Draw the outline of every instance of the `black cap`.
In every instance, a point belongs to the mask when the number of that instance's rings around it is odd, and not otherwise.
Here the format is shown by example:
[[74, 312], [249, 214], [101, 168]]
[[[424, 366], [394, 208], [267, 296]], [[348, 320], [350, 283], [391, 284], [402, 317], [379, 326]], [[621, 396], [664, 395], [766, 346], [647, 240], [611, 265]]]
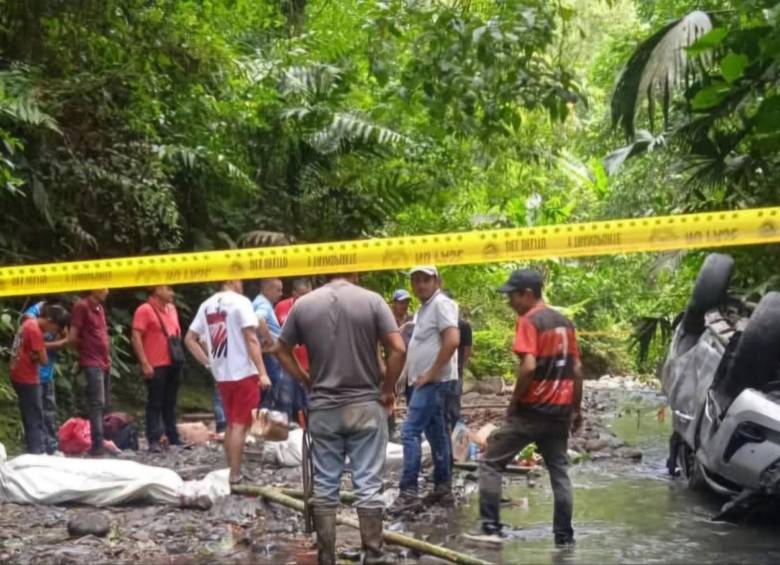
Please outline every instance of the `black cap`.
[[507, 293], [515, 291], [522, 291], [528, 289], [532, 290], [536, 296], [541, 295], [541, 290], [543, 286], [543, 275], [537, 271], [530, 269], [520, 269], [512, 272], [508, 280], [503, 286], [499, 288], [499, 292], [503, 293]]

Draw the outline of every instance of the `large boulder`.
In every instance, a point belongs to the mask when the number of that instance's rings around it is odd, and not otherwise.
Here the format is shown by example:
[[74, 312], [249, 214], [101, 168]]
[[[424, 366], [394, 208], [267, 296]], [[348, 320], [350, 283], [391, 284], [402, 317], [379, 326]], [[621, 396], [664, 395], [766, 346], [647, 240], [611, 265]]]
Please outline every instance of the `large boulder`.
[[503, 394], [505, 387], [504, 379], [500, 377], [487, 377], [479, 381], [478, 390], [480, 394], [489, 395], [499, 395]]

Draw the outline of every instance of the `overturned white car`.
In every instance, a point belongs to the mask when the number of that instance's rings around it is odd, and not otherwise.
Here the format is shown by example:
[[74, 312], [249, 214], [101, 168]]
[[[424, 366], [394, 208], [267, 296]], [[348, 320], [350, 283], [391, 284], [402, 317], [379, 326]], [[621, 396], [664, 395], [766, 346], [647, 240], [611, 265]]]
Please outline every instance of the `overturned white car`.
[[739, 495], [737, 500], [780, 495], [780, 292], [766, 293], [757, 305], [731, 297], [727, 294], [735, 261], [728, 255], [711, 254], [706, 259], [698, 275], [691, 299], [684, 313], [679, 317], [661, 374], [663, 388], [671, 406], [674, 432], [670, 444], [669, 472], [682, 474], [692, 488], [707, 487], [723, 495]]

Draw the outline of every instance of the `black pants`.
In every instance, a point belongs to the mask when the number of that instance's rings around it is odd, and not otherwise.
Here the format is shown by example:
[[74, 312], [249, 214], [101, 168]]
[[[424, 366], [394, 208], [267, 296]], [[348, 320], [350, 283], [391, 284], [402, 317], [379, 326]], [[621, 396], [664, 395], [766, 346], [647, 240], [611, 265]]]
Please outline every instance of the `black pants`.
[[568, 465], [567, 454], [568, 422], [554, 419], [531, 418], [520, 415], [511, 415], [503, 425], [489, 436], [485, 456], [481, 464], [479, 474], [480, 512], [483, 526], [492, 529], [500, 529], [500, 505], [502, 486], [502, 478], [501, 473], [520, 451], [533, 442], [537, 444], [549, 473], [554, 499], [553, 531], [556, 537], [572, 537], [573, 490], [567, 471]]
[[26, 446], [26, 452], [32, 454], [41, 454], [45, 453], [44, 442], [43, 415], [40, 388], [40, 384], [24, 384], [13, 382], [13, 386], [18, 398], [19, 404], [24, 430]]
[[104, 412], [110, 411], [111, 386], [110, 373], [108, 369], [103, 369], [96, 367], [82, 367], [87, 381], [87, 389], [89, 416], [91, 430], [92, 448], [97, 449], [103, 446], [103, 420]]
[[40, 390], [42, 403], [43, 417], [43, 427], [45, 450], [47, 454], [52, 454], [56, 452], [58, 448], [57, 425], [57, 410], [54, 380], [40, 383]]
[[178, 444], [180, 440], [176, 429], [176, 411], [177, 395], [180, 381], [181, 367], [176, 365], [170, 365], [154, 368], [153, 377], [145, 381], [148, 393], [146, 409], [146, 433], [149, 444], [151, 445], [159, 442], [164, 432], [171, 444]]

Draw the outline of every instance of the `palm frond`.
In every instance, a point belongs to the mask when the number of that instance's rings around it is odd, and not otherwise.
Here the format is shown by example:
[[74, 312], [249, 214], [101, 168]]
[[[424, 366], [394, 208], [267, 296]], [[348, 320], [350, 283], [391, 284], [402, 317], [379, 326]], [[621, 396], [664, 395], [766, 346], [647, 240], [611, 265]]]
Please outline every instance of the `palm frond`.
[[281, 94], [286, 97], [298, 96], [306, 100], [313, 100], [325, 97], [335, 88], [342, 76], [341, 70], [336, 66], [324, 64], [317, 64], [309, 66], [297, 66], [286, 69], [281, 84]]
[[645, 316], [634, 321], [634, 327], [631, 335], [629, 339], [629, 349], [637, 348], [637, 363], [640, 368], [645, 369], [649, 357], [650, 351], [652, 344], [658, 340], [664, 342], [668, 340], [672, 331], [672, 324], [667, 317], [659, 317]]
[[375, 144], [381, 146], [395, 145], [410, 142], [409, 138], [391, 129], [378, 125], [355, 113], [336, 113], [328, 126], [312, 135], [309, 142], [315, 150], [322, 154], [329, 154], [338, 151], [345, 142], [358, 142], [364, 145]]
[[643, 101], [647, 98], [648, 112], [652, 129], [657, 95], [661, 95], [661, 103], [665, 124], [668, 125], [671, 92], [689, 80], [695, 69], [685, 48], [690, 46], [703, 35], [712, 30], [713, 26], [710, 17], [704, 12], [697, 10], [666, 25], [641, 44], [634, 52], [624, 68], [618, 80], [611, 102], [611, 110], [613, 127], [622, 126], [627, 137], [632, 138], [635, 132], [635, 118]]
[[627, 159], [645, 153], [665, 144], [665, 139], [663, 135], [656, 137], [646, 130], [639, 130], [636, 134], [634, 141], [628, 145], [620, 148], [607, 155], [603, 160], [604, 169], [608, 175], [613, 175], [617, 173]]

